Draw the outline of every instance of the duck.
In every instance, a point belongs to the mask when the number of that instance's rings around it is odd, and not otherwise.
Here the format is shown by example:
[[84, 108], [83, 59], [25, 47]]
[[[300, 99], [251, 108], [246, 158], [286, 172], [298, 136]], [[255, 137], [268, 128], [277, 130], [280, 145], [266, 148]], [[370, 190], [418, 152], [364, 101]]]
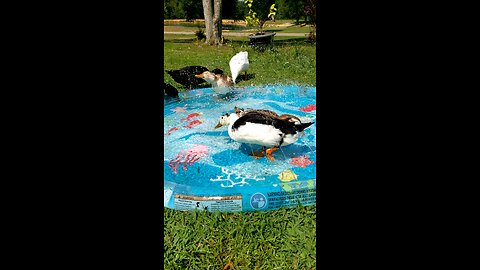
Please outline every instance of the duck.
[[282, 146], [289, 145], [297, 141], [303, 131], [314, 123], [313, 122], [305, 123], [298, 123], [295, 121], [291, 121], [291, 117], [285, 116], [283, 120], [277, 116], [257, 111], [248, 111], [241, 117], [234, 113], [226, 113], [221, 116], [218, 123], [215, 127], [216, 129], [222, 126], [228, 126], [228, 134], [232, 140], [242, 143], [253, 144], [262, 146], [262, 150], [251, 155], [258, 159], [265, 154], [266, 158], [273, 162], [275, 159], [272, 154]]
[[[184, 86], [185, 88], [190, 89], [197, 88], [199, 84], [203, 83], [203, 80], [194, 76], [210, 69], [202, 66], [188, 66], [180, 69], [174, 70], [167, 70], [166, 72], [178, 83]], [[223, 74], [223, 70], [217, 68], [212, 71], [216, 74]]]
[[218, 69], [220, 68], [216, 68], [210, 71], [216, 74], [221, 74], [219, 75], [224, 74], [223, 70], [220, 69]]
[[280, 115], [270, 110], [262, 109], [247, 109], [239, 108], [235, 106], [234, 108], [234, 112], [240, 117], [244, 115], [249, 112], [256, 112], [265, 114], [274, 117], [276, 117], [282, 120], [286, 120], [295, 124], [298, 125], [302, 123], [300, 119], [296, 116], [288, 114], [284, 114]]
[[164, 98], [170, 97], [174, 98], [179, 99], [179, 93], [177, 89], [171, 85], [167, 83], [164, 82], [163, 84], [164, 94]]
[[204, 71], [203, 73], [195, 75], [196, 78], [200, 78], [211, 84], [214, 88], [223, 87], [229, 87], [233, 85], [233, 82], [231, 77], [227, 75], [223, 74], [216, 74], [212, 72], [208, 71]]
[[230, 61], [229, 64], [232, 76], [233, 82], [235, 85], [236, 83], [236, 79], [240, 73], [245, 72], [245, 77], [247, 73], [246, 71], [249, 69], [248, 51], [242, 51], [233, 56]]

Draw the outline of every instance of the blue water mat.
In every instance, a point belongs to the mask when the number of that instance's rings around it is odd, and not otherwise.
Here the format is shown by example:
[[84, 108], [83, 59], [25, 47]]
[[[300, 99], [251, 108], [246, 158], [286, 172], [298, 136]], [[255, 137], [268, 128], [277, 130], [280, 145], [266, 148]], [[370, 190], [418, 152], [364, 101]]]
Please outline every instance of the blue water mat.
[[[180, 93], [180, 100], [173, 99], [164, 101], [164, 207], [180, 210], [198, 210], [229, 212], [275, 210], [280, 208], [300, 205], [311, 205], [316, 203], [316, 149], [317, 145], [316, 132], [317, 123], [316, 112], [316, 87], [267, 85], [263, 86], [238, 87], [226, 93], [218, 94], [211, 88], [204, 88]], [[288, 114], [297, 116], [303, 123], [314, 122], [295, 143], [281, 147], [273, 153], [275, 160], [271, 161], [265, 157], [257, 159], [250, 155], [254, 151], [261, 149], [261, 146], [236, 142], [229, 137], [226, 125], [215, 129], [220, 117], [226, 113], [234, 113], [234, 107], [249, 109], [264, 109], [274, 111], [279, 115]]]

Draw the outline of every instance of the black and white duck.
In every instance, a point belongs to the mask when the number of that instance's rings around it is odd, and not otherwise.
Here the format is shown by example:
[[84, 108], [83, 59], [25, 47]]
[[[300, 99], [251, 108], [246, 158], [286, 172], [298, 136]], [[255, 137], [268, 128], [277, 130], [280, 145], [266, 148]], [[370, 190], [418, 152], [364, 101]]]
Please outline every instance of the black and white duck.
[[173, 98], [179, 99], [179, 93], [177, 89], [171, 85], [164, 82], [163, 84], [164, 94], [164, 98], [170, 97]]
[[250, 111], [240, 117], [235, 113], [231, 114], [227, 113], [221, 116], [218, 124], [214, 127], [228, 126], [228, 133], [231, 139], [243, 143], [259, 145], [263, 147], [263, 151], [251, 154], [256, 158], [262, 157], [264, 153], [269, 160], [274, 161], [272, 153], [281, 147], [291, 144], [297, 141], [300, 136], [301, 132], [313, 124], [313, 122], [303, 123], [293, 120], [292, 122], [292, 117], [286, 116], [282, 119], [278, 116], [266, 113], [262, 113], [257, 111]]
[[[188, 89], [193, 89], [198, 87], [198, 85], [204, 82], [203, 79], [197, 78], [194, 76], [209, 70], [208, 68], [201, 66], [188, 66], [180, 69], [174, 70], [168, 70], [166, 71], [175, 81], [183, 86]], [[217, 68], [211, 71], [216, 74], [223, 74], [223, 71]]]

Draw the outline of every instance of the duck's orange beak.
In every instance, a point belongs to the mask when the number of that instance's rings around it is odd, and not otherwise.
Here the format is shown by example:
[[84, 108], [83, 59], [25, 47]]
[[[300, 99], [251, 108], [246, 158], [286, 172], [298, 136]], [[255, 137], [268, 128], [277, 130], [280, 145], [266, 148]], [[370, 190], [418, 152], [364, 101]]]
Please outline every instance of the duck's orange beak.
[[196, 78], [204, 78], [203, 74], [204, 73], [195, 75]]
[[222, 126], [223, 125], [219, 122], [215, 127], [215, 129], [216, 129]]

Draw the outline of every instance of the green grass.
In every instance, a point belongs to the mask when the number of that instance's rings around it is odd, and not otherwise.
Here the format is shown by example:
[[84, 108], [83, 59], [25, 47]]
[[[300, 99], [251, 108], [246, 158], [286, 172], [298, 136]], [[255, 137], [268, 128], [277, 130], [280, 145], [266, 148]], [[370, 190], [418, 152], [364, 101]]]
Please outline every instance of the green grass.
[[[238, 213], [183, 212], [165, 208], [164, 221], [164, 269], [200, 270], [204, 269], [221, 270], [231, 261], [235, 270], [280, 269], [310, 270], [316, 268], [316, 206], [303, 207], [299, 207], [269, 211]], [[191, 65], [201, 65], [210, 69], [220, 68], [230, 75], [228, 62], [233, 55], [240, 51], [249, 51], [250, 73], [256, 76], [248, 81], [241, 81], [236, 85], [243, 86], [273, 84], [297, 84], [314, 86], [316, 73], [316, 45], [308, 44], [303, 37], [275, 37], [275, 51], [256, 52], [248, 46], [248, 37], [229, 37], [226, 46], [209, 46], [195, 40], [195, 35], [164, 35], [164, 69], [176, 69]], [[166, 72], [164, 81], [171, 84], [180, 90], [184, 90]]]
[[[248, 73], [255, 77], [247, 81], [240, 81], [236, 86], [266, 85], [264, 84], [296, 84], [310, 86], [316, 86], [316, 45], [308, 44], [305, 37], [274, 37], [274, 50], [268, 50], [264, 52], [259, 52], [248, 46], [248, 37], [227, 37], [227, 44], [222, 46], [210, 46], [195, 40], [195, 35], [164, 35], [165, 40], [164, 45], [164, 70], [178, 69], [186, 66], [195, 65], [205, 66], [210, 69], [219, 68], [223, 70], [229, 75], [231, 75], [229, 65], [230, 58], [240, 51], [248, 51], [250, 66]], [[178, 84], [164, 71], [165, 82], [171, 84], [181, 91], [185, 90]]]
[[[268, 21], [264, 26], [264, 31], [273, 31], [281, 33], [309, 33], [311, 30], [311, 26], [307, 25], [295, 24], [295, 22], [291, 20], [277, 20], [276, 22]], [[199, 21], [193, 22], [170, 22], [166, 21], [168, 22], [164, 22], [164, 31], [169, 32], [181, 32], [188, 31], [186, 32], [196, 31], [200, 27], [204, 29], [205, 27], [204, 23]], [[231, 32], [255, 32], [256, 28], [250, 26], [246, 26], [243, 21], [239, 21], [235, 23], [231, 22], [227, 23], [226, 21], [223, 25], [223, 30]]]
[[316, 206], [303, 207], [299, 206], [294, 208], [260, 212], [238, 213], [182, 212], [169, 209], [165, 209], [164, 220], [164, 265], [165, 269], [199, 270], [204, 269], [220, 270], [231, 261], [236, 270], [271, 269], [307, 269], [315, 269], [316, 265]]
[[290, 26], [292, 27], [288, 27], [278, 30], [275, 28], [266, 28], [266, 30], [275, 30], [275, 32], [282, 33], [309, 33], [312, 29], [312, 27], [306, 26], [303, 27], [299, 26]]

